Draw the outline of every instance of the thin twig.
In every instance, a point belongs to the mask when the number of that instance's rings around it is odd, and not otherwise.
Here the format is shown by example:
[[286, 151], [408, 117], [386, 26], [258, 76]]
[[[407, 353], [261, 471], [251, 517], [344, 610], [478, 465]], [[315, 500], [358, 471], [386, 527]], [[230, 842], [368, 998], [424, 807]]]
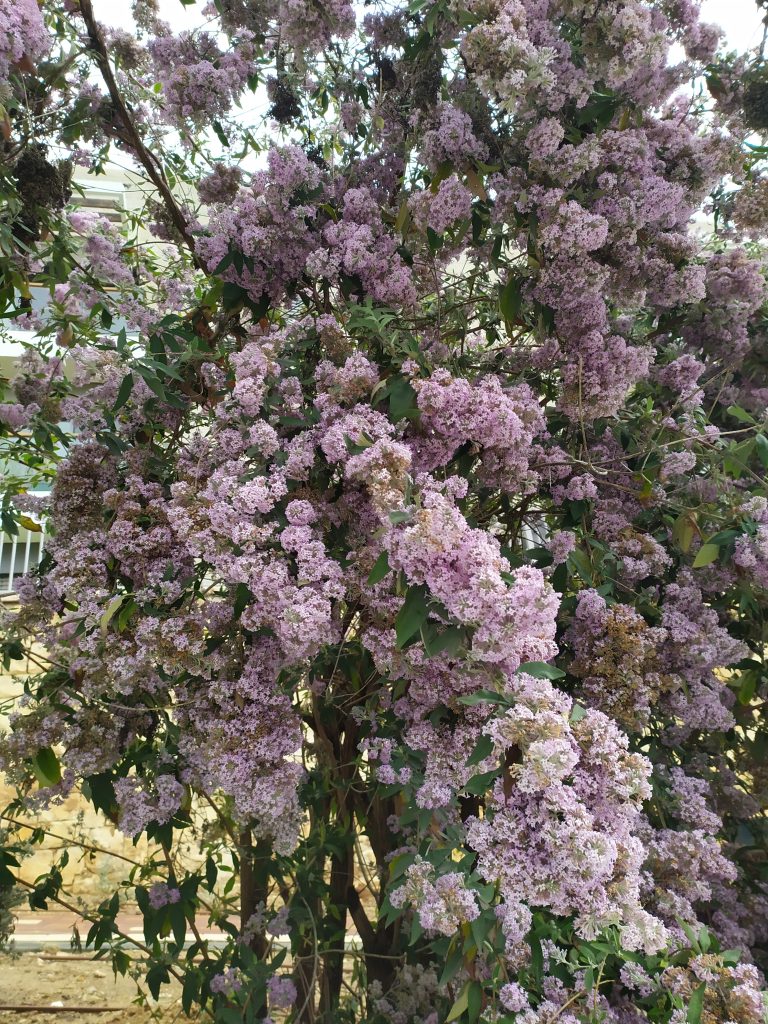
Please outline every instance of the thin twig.
[[99, 25], [95, 18], [91, 0], [80, 0], [80, 10], [88, 31], [90, 46], [96, 57], [99, 68], [121, 122], [129, 144], [163, 199], [175, 226], [179, 232], [191, 254], [196, 267], [202, 268], [196, 253], [194, 240], [190, 234], [187, 222], [176, 201], [162, 171], [144, 144], [122, 97], [110, 65], [108, 53]]

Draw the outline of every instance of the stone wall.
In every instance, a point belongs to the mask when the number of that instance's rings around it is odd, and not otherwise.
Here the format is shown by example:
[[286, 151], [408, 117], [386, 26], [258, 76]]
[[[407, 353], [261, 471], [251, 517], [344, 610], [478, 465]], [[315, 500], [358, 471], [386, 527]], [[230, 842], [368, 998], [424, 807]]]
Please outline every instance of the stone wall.
[[[52, 833], [41, 846], [36, 846], [32, 856], [23, 861], [22, 876], [30, 881], [50, 868], [65, 845], [70, 849], [70, 862], [64, 870], [65, 886], [89, 902], [97, 902], [113, 891], [114, 885], [131, 866], [110, 855], [115, 853], [138, 859], [147, 850], [135, 847], [75, 792], [64, 800], [32, 814], [21, 811], [6, 812], [6, 807], [15, 797], [15, 792], [0, 772], [0, 814], [12, 813], [15, 818]], [[10, 671], [0, 673], [0, 705], [15, 699], [23, 693], [23, 679], [34, 670], [27, 662], [12, 662]], [[88, 852], [78, 849], [74, 841], [87, 838], [89, 844], [104, 849], [103, 853]], [[0, 715], [0, 742], [8, 726], [7, 717]], [[30, 830], [22, 830], [21, 835], [30, 835]]]

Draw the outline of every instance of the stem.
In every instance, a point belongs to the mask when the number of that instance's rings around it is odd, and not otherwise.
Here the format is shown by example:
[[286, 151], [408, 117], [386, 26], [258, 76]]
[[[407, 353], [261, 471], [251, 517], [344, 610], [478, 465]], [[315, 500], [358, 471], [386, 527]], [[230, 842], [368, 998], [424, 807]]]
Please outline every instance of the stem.
[[111, 67], [107, 49], [97, 21], [94, 15], [91, 0], [80, 0], [80, 11], [87, 27], [91, 48], [96, 56], [96, 60], [114, 106], [122, 123], [129, 144], [164, 201], [175, 227], [179, 232], [191, 254], [196, 267], [203, 269], [196, 255], [194, 240], [190, 234], [186, 220], [180, 209], [160, 167], [145, 146], [123, 100]]
[[80, 841], [73, 837], [69, 837], [53, 832], [33, 823], [28, 823], [4, 814], [0, 813], [0, 819], [7, 821], [20, 827], [34, 831], [41, 832], [45, 835], [81, 849], [88, 852], [103, 854], [123, 861], [136, 867], [144, 867], [142, 863], [115, 851], [111, 851], [105, 848]]
[[[241, 832], [239, 837], [240, 873], [240, 888], [241, 904], [240, 917], [241, 935], [245, 932], [246, 926], [256, 911], [259, 904], [266, 905], [267, 894], [266, 878], [262, 866], [269, 856], [269, 845], [263, 841], [257, 841], [254, 848], [250, 830], [246, 829]], [[253, 935], [249, 942], [250, 947], [260, 959], [264, 959], [267, 949], [267, 942], [263, 934], [259, 933]]]

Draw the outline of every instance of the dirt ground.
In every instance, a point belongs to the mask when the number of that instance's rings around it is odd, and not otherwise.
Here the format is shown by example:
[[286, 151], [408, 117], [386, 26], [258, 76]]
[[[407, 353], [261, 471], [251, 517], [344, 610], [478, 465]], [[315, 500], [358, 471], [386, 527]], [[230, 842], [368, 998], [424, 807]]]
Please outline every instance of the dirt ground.
[[[0, 955], [0, 1024], [88, 1024], [149, 1024], [154, 1021], [170, 1024], [175, 1021], [185, 1024], [190, 1020], [181, 1013], [178, 986], [164, 986], [158, 1004], [149, 998], [147, 1007], [136, 1006], [137, 984], [129, 977], [115, 979], [109, 964], [51, 950], [22, 954], [16, 957]], [[29, 1006], [56, 1008], [55, 1012], [20, 1011], [3, 1009], [8, 1006], [16, 1007]], [[103, 1007], [105, 1012], [82, 1012]], [[67, 1007], [82, 1007], [67, 1012]]]

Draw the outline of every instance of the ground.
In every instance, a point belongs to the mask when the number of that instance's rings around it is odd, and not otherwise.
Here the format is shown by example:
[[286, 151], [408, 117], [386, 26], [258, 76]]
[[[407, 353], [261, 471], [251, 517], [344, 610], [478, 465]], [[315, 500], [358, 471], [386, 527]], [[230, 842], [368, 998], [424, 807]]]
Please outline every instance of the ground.
[[[0, 1024], [81, 1024], [150, 1024], [153, 1020], [168, 1024], [189, 1021], [180, 1011], [178, 986], [165, 986], [158, 1004], [151, 1001], [151, 1009], [135, 1005], [137, 993], [136, 983], [130, 978], [115, 978], [108, 963], [93, 960], [92, 955], [78, 956], [52, 949], [12, 956], [0, 955]], [[49, 1012], [6, 1010], [6, 1006], [19, 1007], [48, 1007]], [[106, 1008], [103, 1013], [89, 1012], [98, 1008]], [[82, 1008], [66, 1012], [68, 1006]], [[50, 1012], [58, 1003], [57, 1012]]]

